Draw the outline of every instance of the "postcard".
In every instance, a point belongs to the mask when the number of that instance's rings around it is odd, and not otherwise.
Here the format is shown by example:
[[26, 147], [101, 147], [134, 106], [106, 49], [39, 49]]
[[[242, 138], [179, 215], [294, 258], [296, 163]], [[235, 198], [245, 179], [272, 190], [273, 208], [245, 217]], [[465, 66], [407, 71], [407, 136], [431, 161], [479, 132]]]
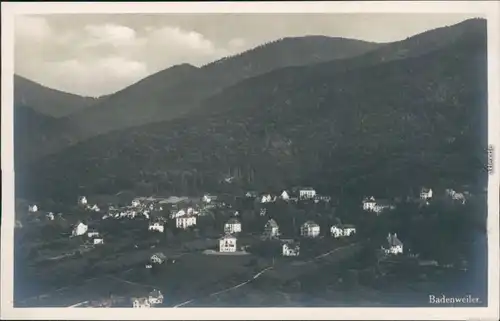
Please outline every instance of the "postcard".
[[158, 319], [253, 319], [270, 320], [347, 319], [498, 320], [499, 229], [498, 132], [499, 109], [500, 3], [492, 1], [410, 1], [256, 2], [226, 2], [2, 3], [2, 134], [1, 317], [7, 319]]

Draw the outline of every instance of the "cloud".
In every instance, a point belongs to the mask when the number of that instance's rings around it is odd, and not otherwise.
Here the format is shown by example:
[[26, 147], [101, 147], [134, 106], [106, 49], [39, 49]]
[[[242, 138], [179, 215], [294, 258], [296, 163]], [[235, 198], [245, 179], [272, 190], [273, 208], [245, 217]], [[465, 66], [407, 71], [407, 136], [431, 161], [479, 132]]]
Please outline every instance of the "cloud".
[[85, 43], [84, 41], [85, 46], [97, 46], [101, 45], [124, 46], [134, 44], [136, 40], [136, 34], [135, 30], [128, 27], [114, 24], [105, 24], [103, 25], [88, 25], [84, 27], [85, 33], [87, 38]]
[[[118, 56], [108, 56], [98, 60], [90, 59], [72, 59], [59, 62], [52, 62], [47, 64], [46, 71], [46, 83], [52, 87], [69, 92], [77, 92], [84, 95], [97, 96], [110, 92], [115, 92], [148, 75], [147, 67], [145, 63], [138, 61], [131, 60]], [[102, 91], [104, 87], [106, 92]]]
[[163, 25], [151, 27], [135, 28], [115, 23], [96, 23], [86, 24], [76, 28], [52, 28], [45, 18], [25, 16], [16, 21], [16, 32], [15, 67], [16, 73], [53, 88], [87, 96], [97, 96], [117, 91], [149, 75], [177, 64], [188, 63], [198, 66], [241, 51], [245, 44], [243, 39], [236, 38], [221, 44], [217, 44], [199, 32], [184, 29], [177, 26]]

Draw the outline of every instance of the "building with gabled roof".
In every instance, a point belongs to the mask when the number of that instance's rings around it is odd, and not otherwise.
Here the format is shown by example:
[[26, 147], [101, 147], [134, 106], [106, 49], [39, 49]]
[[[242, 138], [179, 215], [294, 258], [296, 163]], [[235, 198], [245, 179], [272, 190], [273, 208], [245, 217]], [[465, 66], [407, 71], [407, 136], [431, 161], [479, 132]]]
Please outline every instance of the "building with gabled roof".
[[243, 230], [242, 229], [241, 224], [239, 220], [235, 218], [231, 218], [224, 226], [224, 232], [228, 234], [239, 233]]

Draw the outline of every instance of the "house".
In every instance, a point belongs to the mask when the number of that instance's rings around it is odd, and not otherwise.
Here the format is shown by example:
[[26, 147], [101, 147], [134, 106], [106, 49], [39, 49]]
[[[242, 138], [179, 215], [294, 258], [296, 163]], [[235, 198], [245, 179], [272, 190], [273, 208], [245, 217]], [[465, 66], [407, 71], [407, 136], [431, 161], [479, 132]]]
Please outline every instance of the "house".
[[159, 222], [155, 222], [151, 224], [149, 224], [149, 231], [157, 231], [161, 233], [165, 232], [164, 231], [164, 225]]
[[163, 264], [166, 260], [167, 259], [165, 255], [163, 253], [159, 252], [154, 254], [150, 257], [150, 262], [153, 264]]
[[134, 207], [140, 207], [141, 203], [139, 199], [134, 199], [133, 201], [132, 199], [131, 206]]
[[257, 192], [253, 191], [249, 191], [244, 195], [248, 198], [257, 198], [258, 195]]
[[290, 199], [290, 196], [286, 190], [285, 190], [281, 193], [280, 197], [282, 200], [287, 201]]
[[197, 225], [196, 224], [196, 216], [191, 216], [185, 215], [187, 216], [177, 217], [176, 220], [176, 227], [179, 228], [185, 229], [191, 226]]
[[320, 226], [314, 222], [312, 221], [306, 221], [301, 227], [301, 235], [305, 237], [310, 237], [314, 238], [319, 236], [320, 232]]
[[89, 231], [87, 234], [88, 237], [90, 238], [94, 237], [98, 237], [99, 235], [100, 234], [96, 231]]
[[403, 252], [403, 243], [397, 238], [397, 234], [395, 233], [391, 235], [389, 232], [387, 239], [388, 244], [388, 248], [382, 247], [382, 250], [387, 254], [395, 254], [393, 255], [402, 254]]
[[91, 206], [88, 206], [88, 209], [92, 211], [99, 212], [100, 210], [100, 208], [95, 204]]
[[36, 205], [32, 205], [31, 207], [31, 204], [28, 208], [28, 211], [31, 212], [37, 212], [38, 210], [38, 206]]
[[272, 198], [270, 194], [265, 194], [263, 195], [262, 195], [261, 199], [261, 203], [267, 203], [272, 202], [273, 199]]
[[225, 233], [232, 234], [241, 232], [241, 224], [236, 218], [232, 218], [225, 224], [224, 229]]
[[365, 197], [362, 202], [363, 210], [377, 213], [381, 213], [386, 210], [389, 209], [394, 209], [395, 207], [389, 200], [381, 199], [377, 200], [372, 196], [370, 197]]
[[368, 211], [374, 211], [374, 209], [376, 205], [376, 201], [374, 197], [372, 196], [370, 197], [365, 197], [362, 202], [363, 208], [363, 210]]
[[207, 194], [203, 196], [203, 202], [208, 203], [210, 203], [216, 200], [217, 200], [217, 196], [212, 195], [208, 194]]
[[56, 219], [55, 218], [53, 213], [51, 212], [50, 212], [46, 215], [47, 219], [52, 220]]
[[220, 238], [219, 243], [219, 251], [222, 252], [236, 252], [237, 248], [237, 241], [236, 237], [229, 235], [225, 235], [224, 237]]
[[134, 308], [150, 308], [151, 305], [150, 304], [148, 298], [133, 298], [131, 299], [133, 307]]
[[328, 203], [331, 201], [331, 197], [330, 196], [320, 195], [316, 195], [315, 197], [315, 201], [322, 201]]
[[433, 195], [433, 192], [431, 188], [425, 188], [425, 187], [421, 189], [420, 194], [420, 199], [425, 200], [431, 199]]
[[265, 216], [267, 212], [267, 208], [261, 208], [260, 211], [260, 216]]
[[305, 187], [307, 188], [301, 188], [299, 191], [299, 198], [302, 199], [311, 199], [315, 197], [316, 196], [316, 192], [313, 188], [309, 187]]
[[353, 225], [349, 225], [348, 224], [344, 225], [336, 225], [332, 226], [330, 230], [333, 237], [334, 236], [335, 238], [351, 236], [356, 233], [356, 229]]
[[100, 244], [104, 244], [104, 242], [102, 238], [97, 238], [93, 239], [93, 244], [96, 245]]
[[85, 196], [81, 196], [78, 201], [79, 204], [82, 205], [87, 205], [88, 202], [86, 197]]
[[279, 227], [277, 223], [274, 219], [270, 219], [265, 225], [264, 230], [264, 235], [271, 238], [279, 236]]
[[72, 236], [78, 236], [82, 235], [86, 233], [88, 229], [88, 226], [81, 222], [79, 222], [75, 227], [72, 232]]
[[282, 255], [285, 256], [299, 256], [300, 252], [300, 243], [293, 240], [282, 240]]
[[158, 290], [154, 289], [153, 291], [149, 293], [149, 295], [148, 299], [150, 304], [153, 305], [162, 304], [163, 302], [163, 297], [162, 293]]

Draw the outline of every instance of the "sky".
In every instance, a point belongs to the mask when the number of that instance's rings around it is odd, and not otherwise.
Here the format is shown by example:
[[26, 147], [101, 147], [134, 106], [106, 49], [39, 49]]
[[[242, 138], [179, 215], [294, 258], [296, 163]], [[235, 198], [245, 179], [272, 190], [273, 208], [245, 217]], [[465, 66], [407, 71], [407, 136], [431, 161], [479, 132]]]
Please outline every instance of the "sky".
[[223, 57], [242, 52], [265, 42], [285, 37], [315, 35], [351, 38], [376, 42], [389, 42], [401, 40], [427, 30], [454, 24], [473, 17], [465, 14], [299, 14], [233, 14], [64, 14], [16, 16], [14, 35], [14, 65], [15, 73], [48, 87], [76, 94], [95, 97], [115, 92], [152, 74], [177, 64], [185, 63], [200, 66]]

